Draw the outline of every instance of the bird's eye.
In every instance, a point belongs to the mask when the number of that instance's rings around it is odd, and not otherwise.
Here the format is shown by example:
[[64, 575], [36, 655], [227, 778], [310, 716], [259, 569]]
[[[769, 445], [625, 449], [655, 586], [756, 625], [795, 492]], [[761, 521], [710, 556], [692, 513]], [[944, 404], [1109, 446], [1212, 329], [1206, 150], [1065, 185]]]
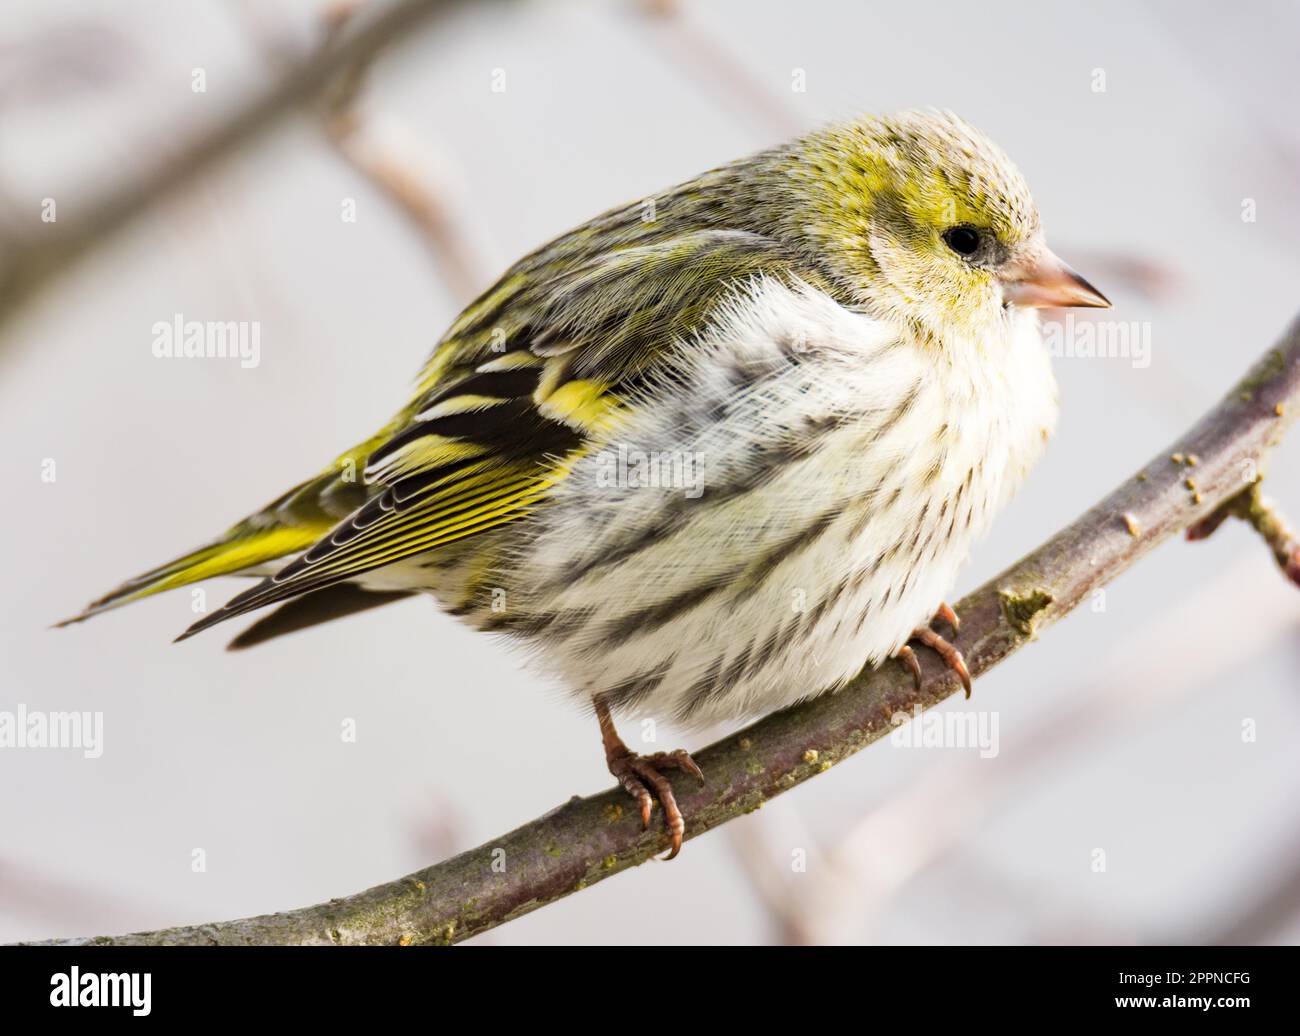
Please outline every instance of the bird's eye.
[[978, 251], [981, 243], [981, 236], [977, 230], [969, 226], [960, 225], [951, 228], [943, 233], [943, 240], [956, 253], [964, 257], [970, 257]]

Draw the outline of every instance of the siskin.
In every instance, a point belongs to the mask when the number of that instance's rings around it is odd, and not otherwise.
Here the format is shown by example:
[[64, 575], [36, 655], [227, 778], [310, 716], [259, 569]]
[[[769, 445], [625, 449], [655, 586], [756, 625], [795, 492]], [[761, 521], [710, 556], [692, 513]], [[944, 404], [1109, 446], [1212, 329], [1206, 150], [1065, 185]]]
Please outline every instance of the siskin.
[[685, 825], [664, 770], [703, 774], [685, 751], [637, 755], [618, 738], [610, 714], [655, 714], [690, 725], [768, 712], [845, 683], [865, 665], [898, 656], [920, 677], [910, 640], [934, 647], [970, 690], [961, 654], [928, 625], [936, 614], [957, 623], [944, 600], [969, 549], [1039, 456], [1057, 421], [1057, 393], [1035, 308], [1110, 304], [1044, 246], [1037, 209], [1019, 172], [995, 144], [952, 113], [909, 112], [829, 127], [595, 218], [520, 260], [455, 319], [430, 356], [406, 405], [373, 436], [204, 547], [126, 582], [69, 622], [172, 588], [232, 572], [264, 577], [181, 636], [276, 602], [281, 605], [234, 640], [236, 648], [421, 591], [476, 627], [516, 638], [598, 716], [609, 768], [638, 803], [646, 826], [657, 797], [676, 856]]

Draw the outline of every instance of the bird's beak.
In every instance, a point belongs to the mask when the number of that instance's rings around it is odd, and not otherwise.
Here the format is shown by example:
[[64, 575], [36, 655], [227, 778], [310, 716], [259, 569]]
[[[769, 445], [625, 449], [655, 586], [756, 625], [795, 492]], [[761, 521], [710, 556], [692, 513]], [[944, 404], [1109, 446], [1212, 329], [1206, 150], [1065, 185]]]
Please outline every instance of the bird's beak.
[[1004, 302], [1017, 306], [1046, 308], [1081, 307], [1109, 308], [1111, 304], [1106, 297], [1047, 248], [1041, 246], [1024, 258], [1009, 263], [1000, 275]]

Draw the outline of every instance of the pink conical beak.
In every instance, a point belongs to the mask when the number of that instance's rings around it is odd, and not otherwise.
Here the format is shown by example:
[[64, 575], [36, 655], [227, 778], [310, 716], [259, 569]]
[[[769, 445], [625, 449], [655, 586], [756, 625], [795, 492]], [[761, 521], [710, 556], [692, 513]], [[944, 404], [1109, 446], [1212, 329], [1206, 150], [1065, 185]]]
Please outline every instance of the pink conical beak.
[[1111, 304], [1106, 297], [1047, 248], [1042, 245], [1024, 258], [1007, 265], [1001, 275], [1004, 301], [1015, 306], [1044, 308], [1085, 307], [1109, 308]]

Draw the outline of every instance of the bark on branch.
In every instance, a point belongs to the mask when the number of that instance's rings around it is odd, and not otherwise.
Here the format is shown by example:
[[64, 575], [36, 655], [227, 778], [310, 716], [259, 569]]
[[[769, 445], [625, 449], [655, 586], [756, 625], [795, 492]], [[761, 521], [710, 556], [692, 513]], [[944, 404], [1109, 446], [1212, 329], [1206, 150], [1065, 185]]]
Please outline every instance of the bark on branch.
[[[1185, 528], [1203, 534], [1223, 516], [1238, 513], [1261, 531], [1289, 576], [1300, 568], [1295, 542], [1276, 512], [1259, 510], [1257, 487], [1268, 454], [1300, 410], [1300, 322], [1297, 318], [1278, 345], [1269, 350], [1227, 397], [1173, 444], [1067, 528], [957, 605], [964, 624], [957, 642], [976, 676], [1024, 646], [1157, 544]], [[657, 812], [651, 830], [644, 833], [624, 791], [615, 789], [588, 798], [576, 797], [540, 818], [468, 852], [389, 883], [346, 898], [279, 914], [123, 936], [65, 940], [61, 944], [429, 944], [461, 941], [646, 861], [666, 847]], [[693, 755], [708, 777], [703, 788], [690, 779], [673, 779], [690, 839], [764, 804], [767, 800], [817, 775], [891, 731], [891, 716], [934, 705], [960, 689], [954, 676], [926, 658], [926, 678], [918, 691], [900, 665], [863, 672], [849, 687], [769, 716]]]

